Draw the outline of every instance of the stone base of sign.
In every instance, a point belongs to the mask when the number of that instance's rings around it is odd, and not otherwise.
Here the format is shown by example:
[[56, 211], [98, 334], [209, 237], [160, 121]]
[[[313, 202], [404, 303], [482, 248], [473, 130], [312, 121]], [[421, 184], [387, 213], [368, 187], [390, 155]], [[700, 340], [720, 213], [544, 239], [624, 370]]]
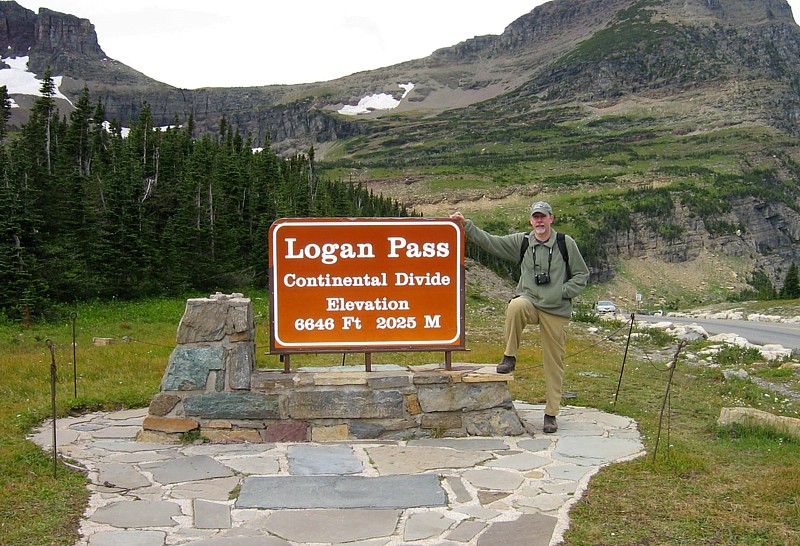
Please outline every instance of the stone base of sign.
[[[192, 431], [213, 443], [264, 442], [341, 441], [359, 439], [403, 439], [433, 437], [484, 436], [513, 436], [527, 433], [513, 406], [508, 384], [511, 377], [494, 373], [494, 369], [468, 364], [454, 364], [451, 370], [444, 370], [438, 365], [413, 367], [375, 366], [371, 372], [357, 371], [351, 368], [323, 368], [286, 373], [282, 371], [258, 370], [253, 372], [251, 389], [246, 391], [168, 391], [157, 394], [152, 401], [150, 414], [145, 418], [143, 426], [152, 442], [154, 434], [172, 442]], [[167, 404], [173, 407], [164, 415], [159, 415]]]
[[294, 371], [254, 369], [255, 333], [251, 301], [239, 294], [227, 295], [218, 294], [208, 298], [188, 300], [186, 310], [178, 328], [178, 343], [171, 356], [161, 384], [161, 390], [153, 399], [143, 425], [148, 441], [160, 438], [172, 442], [188, 432], [214, 442], [338, 441], [362, 439], [399, 439], [466, 436], [514, 436], [528, 433], [513, 406], [508, 384], [513, 376], [496, 374], [493, 367], [454, 363], [448, 371], [441, 365], [418, 366], [376, 365], [368, 372], [357, 367], [303, 368]]

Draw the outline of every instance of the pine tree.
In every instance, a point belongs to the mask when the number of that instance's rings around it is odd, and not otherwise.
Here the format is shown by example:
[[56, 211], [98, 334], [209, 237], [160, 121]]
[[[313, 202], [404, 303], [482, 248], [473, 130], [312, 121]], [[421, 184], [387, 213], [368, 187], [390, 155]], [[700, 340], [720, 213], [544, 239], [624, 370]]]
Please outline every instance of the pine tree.
[[787, 272], [781, 292], [781, 297], [787, 299], [800, 298], [800, 276], [798, 273], [798, 268], [795, 262], [793, 262]]

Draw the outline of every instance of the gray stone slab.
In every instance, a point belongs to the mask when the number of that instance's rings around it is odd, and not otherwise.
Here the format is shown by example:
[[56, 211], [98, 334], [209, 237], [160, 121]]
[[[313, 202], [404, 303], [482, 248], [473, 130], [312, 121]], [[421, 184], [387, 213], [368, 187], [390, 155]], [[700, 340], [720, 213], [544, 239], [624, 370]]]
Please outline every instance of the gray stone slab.
[[562, 482], [555, 482], [543, 481], [541, 484], [541, 490], [550, 494], [573, 494], [577, 488], [577, 482], [570, 481]]
[[487, 523], [480, 521], [474, 521], [464, 521], [458, 524], [456, 528], [446, 535], [446, 539], [456, 542], [469, 542], [477, 536], [482, 531], [486, 528]]
[[231, 521], [230, 506], [226, 504], [218, 503], [196, 498], [193, 504], [194, 510], [194, 522], [195, 528], [202, 529], [226, 529], [231, 528]]
[[240, 481], [239, 477], [234, 476], [232, 477], [211, 479], [192, 482], [181, 483], [171, 488], [170, 493], [172, 498], [181, 499], [201, 499], [223, 501], [229, 499], [232, 491], [239, 486]]
[[93, 448], [101, 449], [112, 452], [120, 452], [131, 453], [145, 451], [160, 451], [174, 449], [175, 445], [165, 444], [161, 444], [141, 442], [120, 441], [116, 442], [112, 441], [99, 441], [92, 444]]
[[180, 505], [171, 502], [157, 501], [136, 501], [122, 501], [103, 506], [97, 509], [89, 519], [97, 523], [103, 523], [120, 528], [172, 527], [178, 525], [172, 516], [182, 516]]
[[288, 446], [287, 455], [290, 475], [321, 475], [330, 474], [339, 475], [359, 473], [363, 471], [363, 464], [361, 460], [357, 459], [350, 445], [320, 445], [296, 444]]
[[279, 405], [279, 396], [275, 394], [265, 394], [247, 391], [240, 392], [215, 392], [189, 395], [185, 397], [183, 403], [186, 416], [197, 416], [207, 419], [281, 419], [282, 417]]
[[621, 429], [632, 427], [634, 422], [631, 418], [623, 416], [602, 412], [595, 410], [587, 410], [581, 416], [581, 418], [586, 420], [604, 424], [610, 427]]
[[517, 436], [522, 435], [525, 431], [523, 424], [516, 412], [513, 408], [491, 408], [493, 409], [476, 412], [468, 412], [464, 414], [462, 418], [464, 427], [467, 433], [472, 436]]
[[[52, 433], [52, 428], [48, 429], [45, 428], [38, 431], [29, 437], [30, 440], [43, 449], [52, 449], [53, 444]], [[62, 429], [56, 428], [56, 445], [59, 446], [75, 443], [81, 434], [77, 431], [68, 429]]]
[[210, 347], [190, 347], [178, 346], [173, 351], [169, 358], [168, 366], [161, 384], [161, 391], [200, 390], [205, 389], [207, 379], [211, 370], [219, 370], [223, 369], [224, 348], [220, 346]]
[[461, 383], [443, 386], [439, 385], [419, 385], [418, 394], [420, 406], [424, 412], [473, 411], [499, 407], [513, 407], [507, 382], [491, 382], [489, 383]]
[[523, 511], [553, 512], [558, 510], [562, 506], [569, 500], [570, 495], [559, 495], [541, 494], [533, 497], [521, 497], [514, 500], [514, 506]]
[[261, 535], [256, 538], [247, 536], [214, 537], [212, 538], [202, 539], [190, 542], [191, 546], [290, 546], [290, 543], [276, 537]]
[[541, 451], [549, 449], [553, 441], [549, 438], [537, 438], [533, 439], [529, 439], [520, 441], [516, 444], [520, 448], [533, 452]]
[[561, 438], [553, 452], [553, 458], [559, 460], [580, 465], [593, 465], [609, 463], [622, 458], [632, 456], [640, 452], [644, 449], [641, 443], [637, 440], [618, 438], [587, 437], [575, 438]]
[[68, 427], [72, 430], [82, 432], [82, 431], [87, 432], [99, 430], [108, 426], [106, 424], [94, 423], [89, 422], [89, 423], [78, 424]]
[[107, 486], [128, 489], [135, 489], [150, 486], [151, 484], [147, 478], [130, 464], [108, 463], [97, 462], [98, 476], [98, 482]]
[[494, 523], [484, 534], [478, 538], [477, 546], [496, 546], [500, 544], [504, 546], [549, 546], [557, 521], [556, 517], [539, 514], [524, 514], [515, 521]]
[[575, 464], [564, 464], [562, 465], [551, 465], [544, 468], [549, 477], [556, 479], [560, 479], [578, 481], [584, 477], [588, 473], [593, 471], [593, 467], [577, 465]]
[[639, 441], [642, 437], [636, 428], [632, 428], [620, 429], [612, 429], [608, 431], [609, 437], [614, 438], [622, 438], [631, 440], [635, 440]]
[[289, 414], [293, 419], [338, 418], [378, 418], [382, 419], [401, 418], [405, 417], [405, 398], [402, 392], [394, 390], [384, 391], [370, 391], [339, 389], [322, 389], [310, 391], [296, 391], [289, 404]]
[[447, 476], [445, 479], [455, 495], [455, 501], [459, 503], [465, 503], [471, 501], [472, 497], [464, 485], [460, 477], [454, 476]]
[[168, 461], [148, 463], [139, 466], [143, 470], [152, 472], [154, 480], [162, 484], [169, 484], [232, 476], [234, 472], [210, 457], [201, 455], [199, 456], [186, 457]]
[[501, 511], [479, 505], [469, 505], [455, 508], [454, 511], [469, 516], [472, 518], [483, 521], [488, 521], [500, 515]]
[[446, 495], [439, 482], [439, 477], [434, 474], [370, 477], [358, 476], [282, 476], [248, 477], [244, 479], [239, 497], [236, 502], [236, 508], [287, 509], [312, 508], [404, 508], [434, 506], [442, 506], [446, 504]]
[[509, 446], [502, 439], [488, 438], [451, 438], [449, 439], [426, 439], [410, 440], [407, 445], [412, 446], [420, 446], [443, 447], [464, 451], [497, 451], [508, 450]]
[[[330, 373], [331, 372], [365, 372], [365, 365], [345, 365], [343, 366], [319, 367], [301, 367], [297, 368], [296, 372]], [[402, 366], [391, 364], [373, 364], [371, 367], [372, 372], [400, 371], [404, 371], [408, 369], [406, 366]]]
[[132, 439], [136, 437], [142, 429], [141, 426], [113, 426], [98, 430], [92, 433], [93, 438], [104, 439], [116, 438], [125, 439]]
[[551, 459], [528, 453], [522, 453], [503, 457], [487, 462], [485, 466], [495, 468], [504, 468], [524, 471], [539, 468], [551, 462]]
[[117, 413], [115, 417], [113, 414], [108, 416], [106, 423], [101, 420], [93, 421], [93, 423], [104, 424], [107, 426], [136, 426], [141, 427], [143, 424], [145, 415], [135, 416], [131, 416], [123, 418]]
[[229, 375], [230, 388], [235, 389], [250, 389], [251, 385], [251, 378], [255, 360], [254, 345], [251, 343], [235, 343], [227, 356]]
[[523, 483], [524, 479], [519, 473], [504, 470], [490, 469], [477, 469], [464, 472], [463, 477], [477, 488], [484, 489], [504, 491], [514, 491]]
[[412, 373], [388, 373], [378, 372], [377, 374], [371, 373], [367, 375], [367, 385], [372, 389], [403, 389], [412, 386]]
[[182, 452], [187, 455], [199, 455], [218, 456], [222, 457], [251, 454], [256, 455], [264, 454], [275, 448], [275, 444], [270, 443], [262, 444], [204, 444], [185, 447]]
[[279, 461], [274, 458], [254, 456], [250, 457], [241, 457], [220, 459], [221, 463], [239, 473], [246, 475], [256, 475], [275, 474], [279, 472], [280, 468]]
[[452, 526], [455, 521], [437, 512], [422, 512], [411, 514], [407, 520], [403, 533], [403, 540], [412, 541], [428, 539], [441, 534]]
[[357, 541], [391, 536], [395, 531], [401, 512], [400, 510], [305, 510], [303, 511], [278, 511], [267, 516], [264, 522], [265, 530], [282, 537], [293, 543], [315, 543], [326, 544], [349, 543]]
[[367, 448], [366, 451], [375, 468], [382, 475], [414, 473], [443, 468], [451, 469], [472, 467], [493, 457], [492, 453], [484, 452], [456, 451], [448, 448], [403, 446], [379, 446], [374, 448]]
[[161, 452], [145, 451], [144, 452], [140, 452], [112, 454], [108, 459], [113, 462], [127, 464], [136, 464], [166, 460], [176, 458], [178, 455], [177, 451], [163, 451]]
[[124, 531], [104, 531], [96, 533], [90, 536], [88, 543], [89, 546], [164, 546], [166, 535], [165, 531], [146, 530], [142, 531], [130, 530]]
[[[601, 426], [596, 424], [576, 421], [569, 421], [560, 417], [558, 420], [559, 431], [559, 436], [603, 436], [605, 433], [605, 429]], [[538, 422], [541, 427], [542, 423]]]
[[148, 414], [148, 408], [135, 408], [131, 409], [123, 410], [109, 413], [103, 416], [106, 419], [113, 421], [123, 421], [129, 419], [142, 418]]

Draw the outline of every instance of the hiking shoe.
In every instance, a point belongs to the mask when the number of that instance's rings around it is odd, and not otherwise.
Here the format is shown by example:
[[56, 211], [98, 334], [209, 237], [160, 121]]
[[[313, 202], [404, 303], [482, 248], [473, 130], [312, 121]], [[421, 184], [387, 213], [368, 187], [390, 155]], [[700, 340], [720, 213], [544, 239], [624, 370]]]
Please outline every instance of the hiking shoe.
[[514, 371], [516, 362], [516, 357], [504, 355], [501, 363], [497, 366], [496, 371], [501, 374], [506, 374]]
[[556, 418], [557, 417], [544, 414], [543, 431], [545, 433], [555, 433], [558, 428]]

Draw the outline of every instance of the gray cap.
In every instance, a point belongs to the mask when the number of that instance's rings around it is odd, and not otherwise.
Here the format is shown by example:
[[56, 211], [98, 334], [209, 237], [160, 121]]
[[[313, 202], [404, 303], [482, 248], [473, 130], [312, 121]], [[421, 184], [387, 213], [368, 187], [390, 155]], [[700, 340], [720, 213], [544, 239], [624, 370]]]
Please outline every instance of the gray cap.
[[541, 213], [551, 215], [549, 214], [553, 214], [553, 210], [551, 206], [548, 202], [544, 201], [538, 201], [531, 206], [530, 215], [537, 213]]

